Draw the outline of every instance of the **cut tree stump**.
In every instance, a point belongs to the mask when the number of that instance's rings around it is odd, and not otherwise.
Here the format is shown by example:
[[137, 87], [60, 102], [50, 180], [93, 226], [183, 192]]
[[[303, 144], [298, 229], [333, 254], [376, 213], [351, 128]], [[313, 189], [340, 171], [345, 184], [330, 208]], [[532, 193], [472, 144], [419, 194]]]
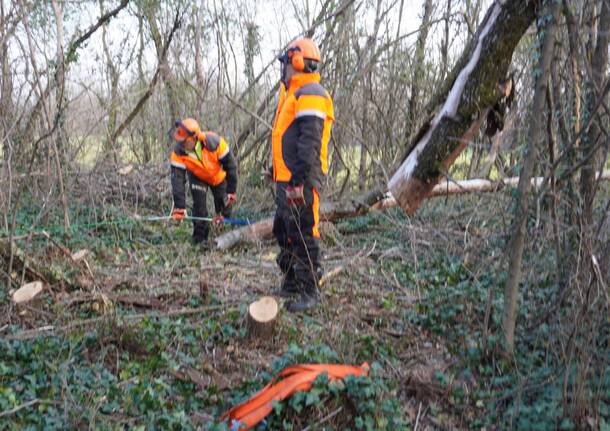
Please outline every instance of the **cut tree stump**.
[[252, 338], [270, 338], [273, 334], [274, 329], [279, 309], [277, 301], [272, 296], [266, 296], [250, 304], [248, 309], [247, 326], [248, 335]]

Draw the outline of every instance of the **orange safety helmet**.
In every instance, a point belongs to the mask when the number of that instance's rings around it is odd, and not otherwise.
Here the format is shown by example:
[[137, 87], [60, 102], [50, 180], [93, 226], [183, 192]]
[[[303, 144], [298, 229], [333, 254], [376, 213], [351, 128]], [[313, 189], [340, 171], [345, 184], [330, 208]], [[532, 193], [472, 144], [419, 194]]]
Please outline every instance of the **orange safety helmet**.
[[300, 71], [310, 72], [316, 69], [317, 63], [321, 62], [321, 57], [319, 49], [312, 39], [308, 38], [299, 38], [288, 45], [286, 50], [278, 59], [285, 64], [291, 64], [295, 70]]
[[189, 140], [187, 139], [192, 138], [198, 139], [200, 134], [200, 130], [199, 125], [197, 121], [191, 118], [187, 118], [175, 121], [173, 137], [178, 142]]

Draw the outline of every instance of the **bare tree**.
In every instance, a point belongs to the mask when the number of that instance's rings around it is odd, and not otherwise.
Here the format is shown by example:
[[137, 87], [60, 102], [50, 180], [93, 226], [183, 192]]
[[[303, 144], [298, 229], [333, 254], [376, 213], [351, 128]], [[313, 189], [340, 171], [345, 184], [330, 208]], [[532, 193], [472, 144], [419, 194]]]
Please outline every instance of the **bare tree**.
[[141, 11], [145, 17], [148, 24], [152, 40], [153, 40], [157, 57], [157, 61], [159, 65], [160, 75], [165, 87], [165, 92], [169, 109], [170, 120], [175, 120], [178, 116], [178, 105], [171, 68], [167, 60], [166, 54], [168, 47], [164, 45], [164, 41], [161, 28], [159, 23], [160, 19], [159, 15], [162, 11], [159, 4], [155, 2], [151, 2], [143, 5]]
[[[601, 11], [598, 22], [598, 35], [593, 56], [591, 57], [591, 65], [587, 68], [591, 75], [585, 84], [585, 102], [587, 115], [594, 115], [595, 104], [601, 95], [606, 75], [608, 60], [608, 48], [610, 41], [610, 6], [607, 1], [601, 1], [600, 7]], [[589, 227], [593, 220], [592, 210], [595, 193], [595, 172], [603, 168], [605, 160], [600, 162], [598, 155], [601, 149], [600, 141], [602, 137], [598, 121], [593, 121], [590, 126], [585, 136], [586, 138], [581, 148], [582, 156], [584, 160], [581, 176], [581, 193], [583, 201], [583, 225]]]
[[502, 325], [508, 355], [512, 354], [514, 346], [514, 336], [517, 313], [518, 299], [518, 289], [521, 278], [521, 268], [526, 230], [530, 206], [530, 196], [531, 180], [543, 137], [544, 125], [544, 108], [555, 39], [557, 23], [559, 18], [560, 6], [559, 2], [548, 2], [552, 4], [542, 15], [546, 22], [546, 17], [549, 17], [544, 30], [544, 35], [536, 77], [536, 86], [534, 96], [528, 143], [520, 176], [515, 213], [508, 252], [509, 263], [508, 276], [504, 292], [504, 307]]
[[[430, 27], [433, 4], [432, 0], [425, 0], [423, 6], [422, 22], [418, 36], [415, 49], [413, 71], [411, 82], [411, 93], [409, 98], [408, 107], [409, 117], [407, 125], [406, 135], [411, 136], [412, 131], [418, 126], [417, 121], [419, 114], [419, 108], [422, 104], [420, 99], [421, 89], [424, 80], [425, 66], [425, 54], [426, 44]], [[448, 0], [448, 14], [450, 13], [451, 0]], [[447, 59], [444, 56], [443, 64], [446, 66]], [[446, 29], [448, 27], [448, 15], [447, 17]], [[444, 44], [444, 48], [443, 53], [445, 53], [446, 48]]]

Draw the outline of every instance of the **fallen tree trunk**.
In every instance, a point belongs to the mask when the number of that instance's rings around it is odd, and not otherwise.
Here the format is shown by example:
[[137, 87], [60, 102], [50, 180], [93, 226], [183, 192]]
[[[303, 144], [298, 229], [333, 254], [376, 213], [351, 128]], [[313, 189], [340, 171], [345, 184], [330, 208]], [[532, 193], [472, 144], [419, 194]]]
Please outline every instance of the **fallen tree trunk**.
[[513, 52], [524, 33], [535, 19], [537, 2], [529, 0], [506, 0], [493, 3], [473, 38], [466, 48], [460, 59], [438, 93], [433, 98], [433, 103], [429, 109], [430, 119], [422, 128], [408, 147], [402, 163], [388, 183], [388, 188], [401, 206], [408, 214], [412, 214], [430, 193], [459, 155], [475, 136], [490, 110], [503, 96], [504, 89], [500, 83], [506, 79]]
[[[359, 216], [372, 211], [390, 208], [396, 206], [397, 202], [391, 193], [382, 193], [378, 188], [361, 198], [343, 202], [333, 203], [322, 203], [320, 211], [320, 221], [330, 221]], [[435, 197], [471, 193], [495, 192], [508, 187], [517, 187], [519, 177], [512, 177], [498, 181], [493, 181], [482, 179], [476, 179], [460, 181], [445, 181], [435, 186], [427, 197]], [[248, 226], [233, 230], [216, 238], [217, 249], [225, 250], [242, 243], [254, 243], [270, 237], [272, 234], [273, 218], [268, 218]], [[544, 184], [544, 177], [532, 178], [532, 187], [536, 189]], [[602, 180], [610, 180], [610, 171], [606, 171], [596, 176]]]
[[[494, 181], [482, 179], [475, 179], [462, 181], [444, 182], [436, 185], [427, 197], [432, 197], [471, 193], [496, 192], [508, 187], [517, 187], [519, 181], [519, 177], [512, 177], [498, 181]], [[372, 209], [376, 210], [390, 208], [398, 205], [396, 200], [390, 193], [380, 201], [373, 205]], [[536, 190], [545, 184], [545, 177], [536, 177], [531, 179], [531, 187]], [[604, 180], [606, 181], [610, 180], [610, 171], [603, 171], [605, 172], [596, 174], [596, 179]]]
[[[384, 198], [384, 192], [380, 189], [374, 189], [374, 190], [360, 197], [351, 200], [334, 203], [331, 202], [323, 203], [320, 208], [320, 221], [332, 221], [338, 219], [357, 216], [369, 212], [372, 205]], [[257, 242], [268, 237], [272, 234], [273, 218], [268, 218], [248, 226], [233, 230], [216, 238], [215, 240], [218, 249], [225, 250], [244, 242]]]

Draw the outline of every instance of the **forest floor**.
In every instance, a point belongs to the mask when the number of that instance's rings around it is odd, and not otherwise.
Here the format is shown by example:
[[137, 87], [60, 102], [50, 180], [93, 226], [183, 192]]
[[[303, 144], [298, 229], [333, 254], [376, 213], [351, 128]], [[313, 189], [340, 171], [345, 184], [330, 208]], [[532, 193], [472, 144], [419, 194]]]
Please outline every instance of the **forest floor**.
[[[272, 340], [250, 340], [246, 334], [245, 317], [247, 305], [281, 283], [275, 260], [277, 248], [272, 240], [224, 251], [202, 251], [190, 245], [190, 224], [163, 221], [113, 223], [136, 211], [107, 201], [102, 211], [82, 205], [72, 235], [52, 231], [16, 240], [20, 257], [13, 263], [13, 278], [33, 281], [36, 268], [44, 268], [54, 280], [37, 300], [21, 307], [11, 304], [9, 288], [0, 290], [0, 429], [40, 428], [159, 429], [228, 429], [218, 420], [224, 411], [258, 391], [286, 364], [317, 363], [371, 364], [370, 378], [352, 379], [337, 387], [319, 379], [313, 389], [277, 406], [262, 429], [327, 430], [518, 428], [573, 429], [574, 425], [562, 412], [558, 393], [545, 390], [555, 382], [552, 366], [542, 370], [540, 362], [546, 353], [544, 328], [530, 329], [553, 292], [553, 271], [535, 249], [528, 252], [537, 256], [526, 269], [521, 313], [524, 358], [509, 362], [497, 353], [505, 264], [502, 254], [510, 220], [510, 193], [500, 193], [430, 200], [410, 219], [397, 208], [323, 226], [323, 268], [334, 275], [322, 286], [323, 304], [308, 314], [291, 314], [282, 310]], [[244, 205], [237, 215], [255, 218], [270, 214], [271, 206], [263, 208]], [[37, 208], [20, 215], [19, 223], [25, 227]], [[83, 249], [91, 252], [81, 261], [69, 255]], [[144, 214], [160, 206], [137, 207]], [[604, 414], [591, 419], [604, 426]]]

